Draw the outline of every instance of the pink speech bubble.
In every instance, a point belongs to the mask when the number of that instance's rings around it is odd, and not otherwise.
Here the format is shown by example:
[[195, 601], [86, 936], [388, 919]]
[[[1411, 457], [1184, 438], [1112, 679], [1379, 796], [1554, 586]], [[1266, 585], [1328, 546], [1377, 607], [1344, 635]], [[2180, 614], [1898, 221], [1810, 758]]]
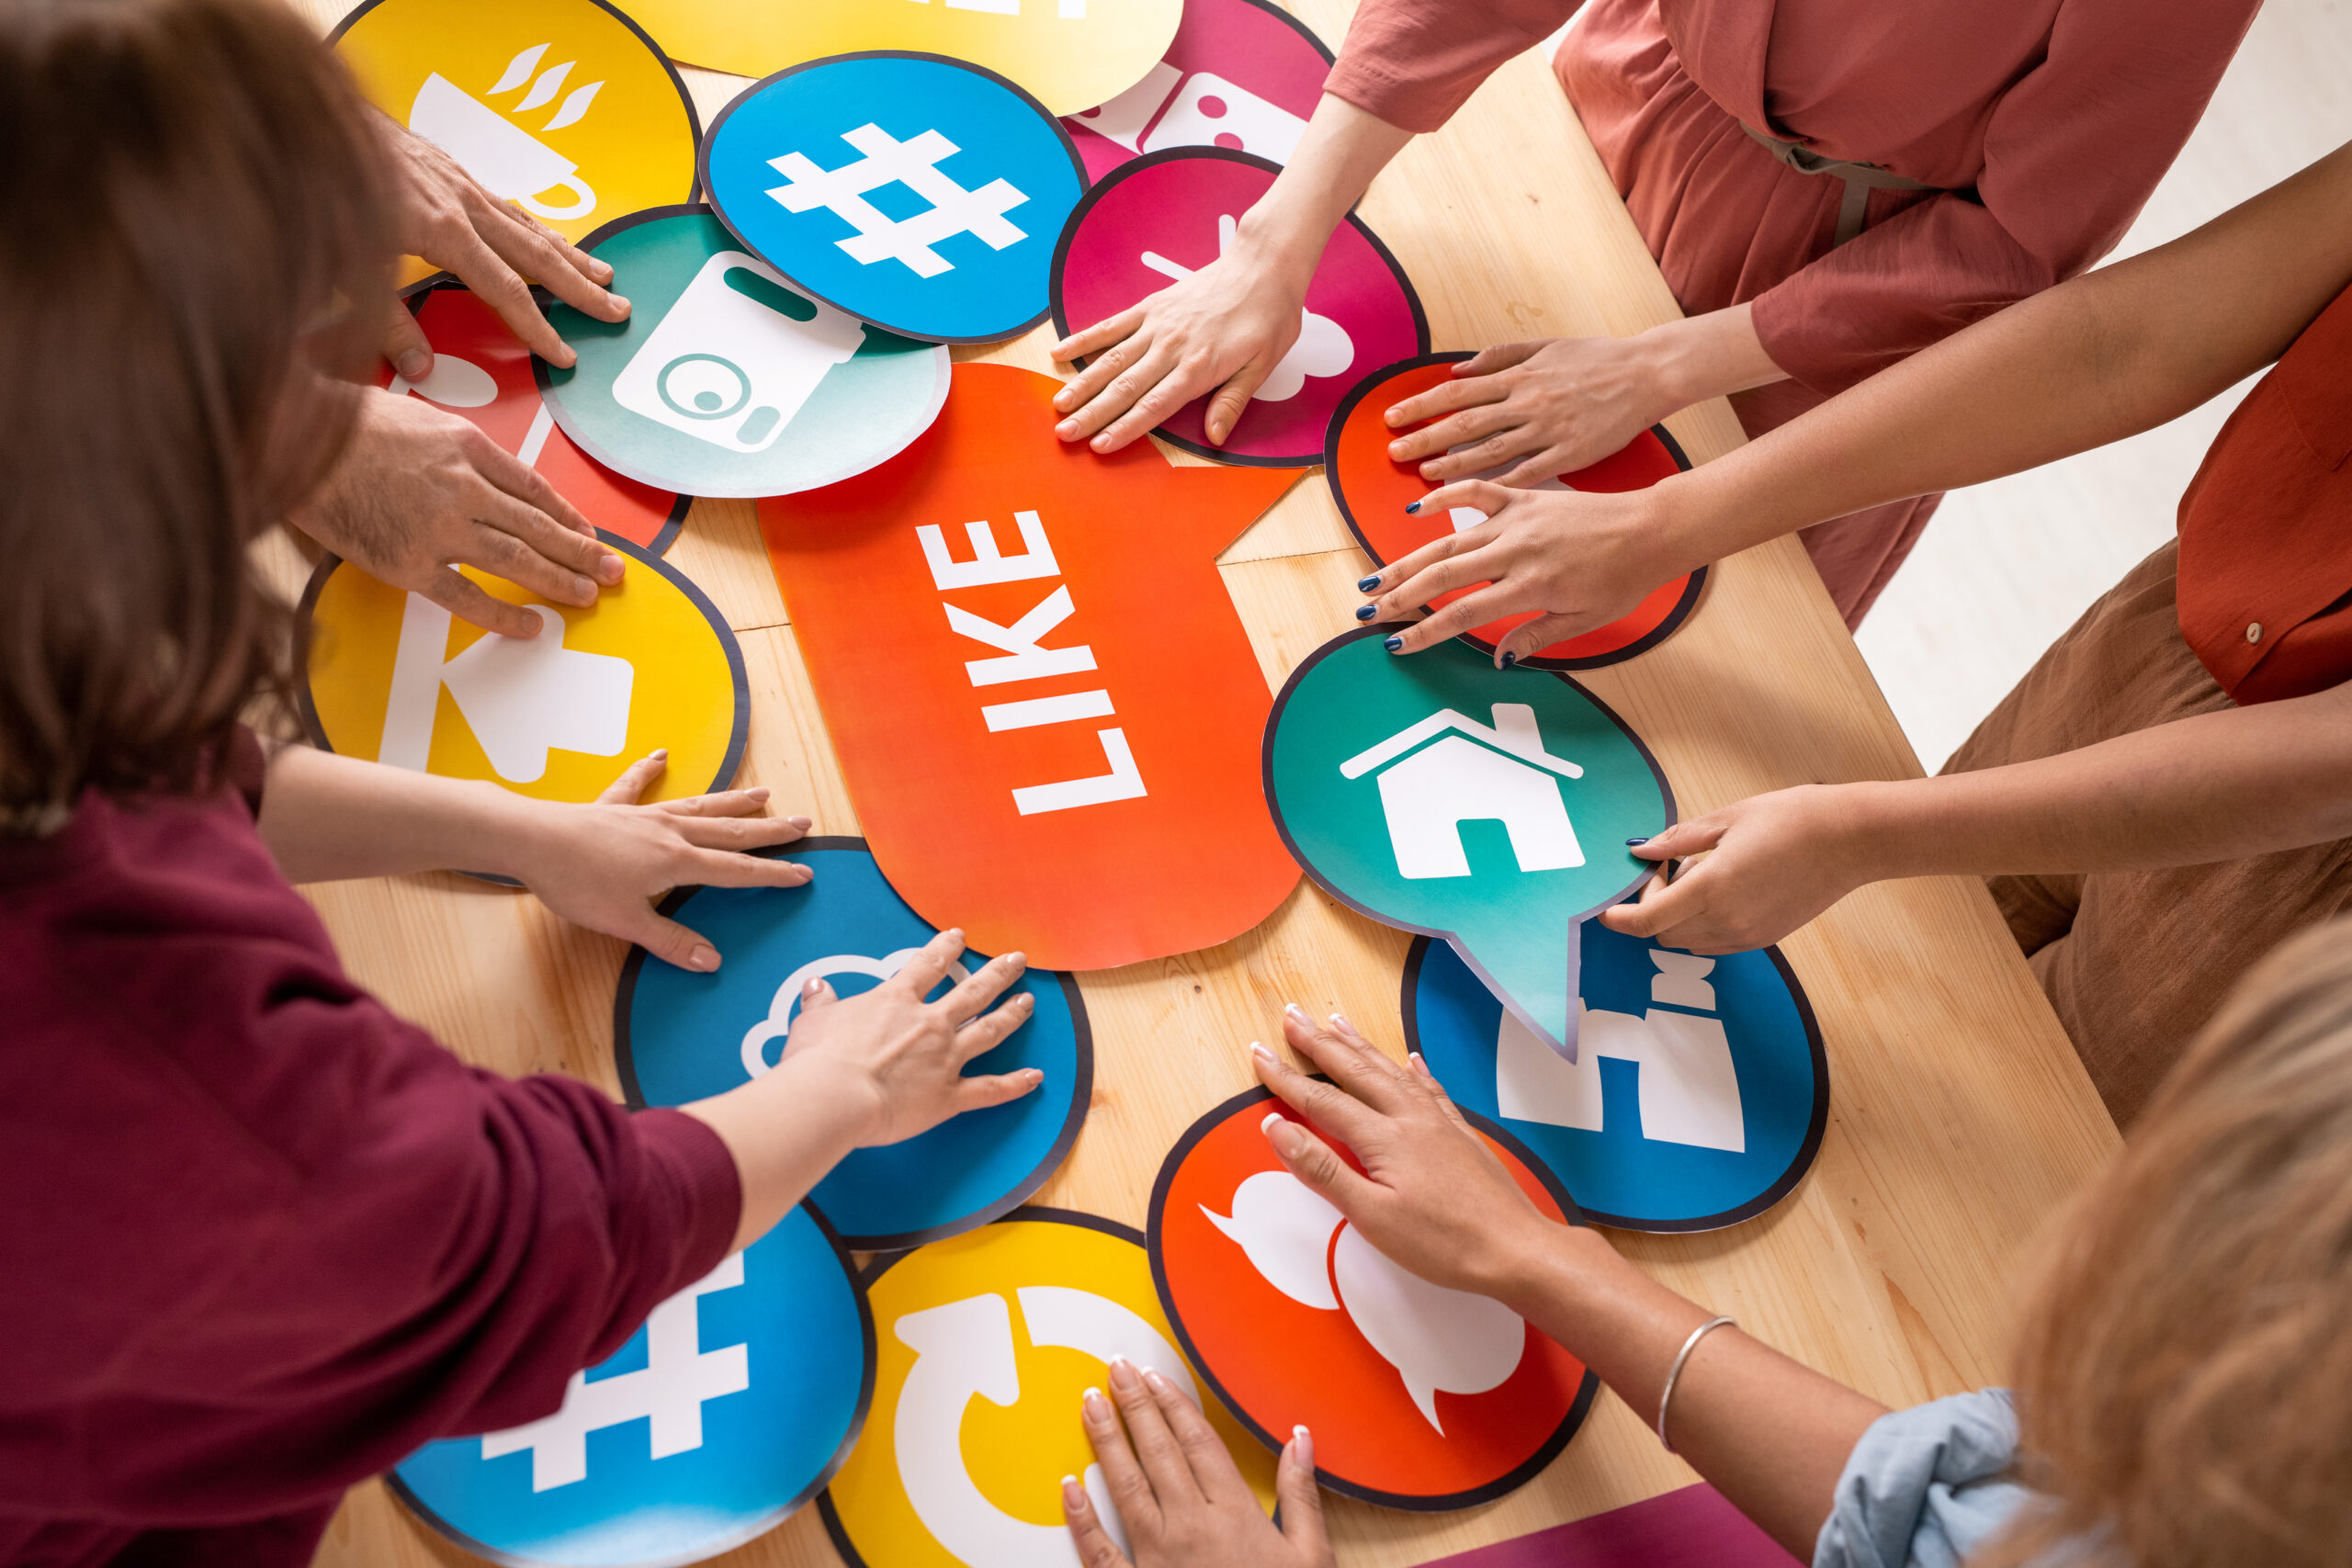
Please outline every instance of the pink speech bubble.
[[[1306, 294], [1300, 338], [1260, 389], [1222, 449], [1207, 444], [1204, 430], [1205, 395], [1175, 412], [1157, 433], [1190, 451], [1232, 462], [1272, 467], [1318, 463], [1329, 417], [1354, 382], [1374, 368], [1427, 351], [1428, 331], [1422, 309], [1400, 266], [1370, 230], [1351, 215], [1334, 233]], [[1235, 225], [1272, 185], [1280, 169], [1269, 160], [1228, 150], [1184, 148], [1152, 153], [1123, 165], [1088, 192], [1065, 231], [1054, 266], [1052, 291], [1056, 326], [1064, 334], [1111, 316], [1216, 259], [1231, 241]]]

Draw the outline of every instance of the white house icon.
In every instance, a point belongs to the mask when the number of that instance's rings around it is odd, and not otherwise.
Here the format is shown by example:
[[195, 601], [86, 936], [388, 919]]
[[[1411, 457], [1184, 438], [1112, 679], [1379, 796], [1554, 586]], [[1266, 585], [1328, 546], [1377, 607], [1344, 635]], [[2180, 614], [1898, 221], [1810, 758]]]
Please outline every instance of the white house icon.
[[1555, 775], [1580, 779], [1582, 768], [1545, 751], [1533, 708], [1530, 705], [1496, 703], [1491, 728], [1451, 708], [1442, 709], [1350, 759], [1340, 769], [1351, 781], [1375, 770], [1398, 873], [1408, 880], [1471, 875], [1458, 829], [1464, 820], [1501, 820], [1521, 873], [1572, 868], [1586, 863]]

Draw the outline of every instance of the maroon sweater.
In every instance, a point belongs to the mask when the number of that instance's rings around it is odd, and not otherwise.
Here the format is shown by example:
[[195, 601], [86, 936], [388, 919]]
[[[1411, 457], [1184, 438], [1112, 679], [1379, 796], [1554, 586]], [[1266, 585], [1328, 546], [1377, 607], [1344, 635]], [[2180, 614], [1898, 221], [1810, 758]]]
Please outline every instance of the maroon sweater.
[[50, 839], [0, 838], [0, 1564], [172, 1562], [263, 1568], [306, 1562], [342, 1490], [435, 1438], [501, 1428], [553, 1413], [571, 1373], [616, 1350], [656, 1303], [717, 1266], [737, 1225], [741, 1193], [729, 1155], [712, 1131], [675, 1111], [629, 1114], [587, 1086], [554, 1076], [512, 1081], [469, 1067], [349, 982], [314, 911], [289, 888], [254, 830], [260, 755], [243, 737], [232, 789], [208, 800], [86, 801]]

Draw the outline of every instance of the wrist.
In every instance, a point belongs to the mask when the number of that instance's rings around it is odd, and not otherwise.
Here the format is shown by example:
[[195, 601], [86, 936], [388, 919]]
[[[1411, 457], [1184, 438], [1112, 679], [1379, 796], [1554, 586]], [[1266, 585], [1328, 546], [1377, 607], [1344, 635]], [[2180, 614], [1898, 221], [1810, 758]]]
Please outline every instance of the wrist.
[[1933, 873], [1931, 845], [1914, 807], [1919, 790], [1930, 781], [1870, 781], [1813, 787], [1823, 792], [1822, 807], [1833, 858], [1853, 869], [1855, 885]]
[[878, 1141], [885, 1127], [888, 1107], [873, 1077], [835, 1051], [806, 1050], [787, 1053], [777, 1067], [761, 1081], [804, 1111], [838, 1157]]
[[1532, 1213], [1495, 1247], [1492, 1255], [1475, 1272], [1476, 1292], [1492, 1297], [1525, 1317], [1533, 1316], [1538, 1303], [1558, 1300], [1562, 1273], [1582, 1274], [1595, 1247], [1610, 1260], [1616, 1260], [1614, 1250], [1588, 1227], [1565, 1225]]

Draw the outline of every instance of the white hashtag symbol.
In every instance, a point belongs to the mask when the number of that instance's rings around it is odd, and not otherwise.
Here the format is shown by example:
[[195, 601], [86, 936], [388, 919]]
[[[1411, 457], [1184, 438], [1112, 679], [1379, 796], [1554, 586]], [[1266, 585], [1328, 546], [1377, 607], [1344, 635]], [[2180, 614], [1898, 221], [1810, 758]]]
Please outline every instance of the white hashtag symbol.
[[[969, 232], [1000, 252], [1027, 236], [1002, 214], [1030, 198], [1001, 176], [978, 190], [967, 191], [934, 165], [960, 149], [933, 129], [902, 143], [871, 122], [842, 135], [864, 158], [829, 172], [797, 151], [769, 161], [770, 165], [792, 183], [765, 192], [790, 211], [802, 214], [822, 205], [859, 231], [836, 243], [862, 265], [895, 258], [926, 279], [953, 269], [931, 246], [953, 235]], [[932, 204], [928, 210], [903, 220], [892, 220], [865, 199], [865, 193], [891, 184], [902, 184]]]

